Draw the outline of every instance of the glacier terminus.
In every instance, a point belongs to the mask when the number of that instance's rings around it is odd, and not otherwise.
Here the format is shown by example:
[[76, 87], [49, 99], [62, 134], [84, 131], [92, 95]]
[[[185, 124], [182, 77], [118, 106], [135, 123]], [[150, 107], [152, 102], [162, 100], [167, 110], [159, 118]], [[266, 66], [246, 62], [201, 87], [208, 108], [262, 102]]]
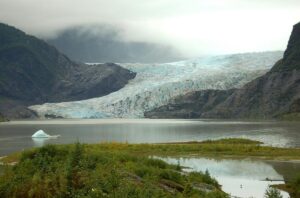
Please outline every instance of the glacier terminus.
[[29, 108], [37, 113], [39, 117], [45, 117], [82, 118], [140, 118], [144, 117], [144, 112], [148, 111], [168, 103], [171, 98], [192, 91], [211, 89], [218, 89], [222, 90], [234, 88], [239, 88], [248, 82], [264, 74], [273, 66], [275, 62], [282, 58], [283, 52], [279, 51], [273, 51], [271, 52], [263, 52], [210, 56], [177, 62], [160, 64], [141, 64], [135, 63], [119, 64], [126, 68], [137, 73], [136, 77], [129, 82], [124, 88], [105, 96], [78, 101], [55, 103], [47, 103], [40, 105], [29, 106]]

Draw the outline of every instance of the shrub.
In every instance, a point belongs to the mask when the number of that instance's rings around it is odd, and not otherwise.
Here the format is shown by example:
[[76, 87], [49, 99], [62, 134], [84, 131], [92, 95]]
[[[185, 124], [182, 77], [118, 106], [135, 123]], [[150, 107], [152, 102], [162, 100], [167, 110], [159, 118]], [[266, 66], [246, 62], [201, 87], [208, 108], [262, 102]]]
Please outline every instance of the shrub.
[[278, 189], [269, 186], [266, 191], [264, 197], [267, 198], [283, 198], [283, 197]]
[[182, 178], [180, 173], [176, 172], [173, 170], [162, 170], [160, 174], [159, 173], [159, 177], [162, 179], [165, 179], [173, 181], [177, 183], [181, 183], [180, 184], [182, 183]]
[[167, 168], [167, 163], [162, 160], [158, 159], [148, 158], [150, 159], [147, 159], [145, 163], [146, 165], [155, 167], [163, 169]]

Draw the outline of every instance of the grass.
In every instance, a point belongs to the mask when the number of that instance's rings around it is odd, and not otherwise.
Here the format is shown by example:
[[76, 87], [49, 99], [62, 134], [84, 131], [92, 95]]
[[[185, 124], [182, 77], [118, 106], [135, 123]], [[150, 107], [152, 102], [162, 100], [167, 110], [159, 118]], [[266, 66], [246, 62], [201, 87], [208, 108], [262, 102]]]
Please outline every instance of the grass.
[[199, 142], [197, 143], [208, 144], [236, 144], [251, 145], [249, 144], [254, 145], [264, 144], [262, 142], [254, 140], [239, 138], [228, 138], [224, 139], [212, 140], [201, 141], [203, 142]]
[[7, 120], [5, 117], [0, 114], [0, 122], [6, 122]]
[[284, 114], [280, 116], [280, 120], [289, 121], [300, 121], [300, 113], [296, 112], [298, 113], [292, 113]]
[[[89, 152], [99, 152], [97, 151], [114, 153], [122, 150], [139, 156], [149, 156], [153, 155], [166, 156], [204, 156], [227, 157], [254, 157], [267, 159], [274, 160], [300, 160], [300, 148], [280, 148], [262, 145], [262, 143], [258, 141], [240, 138], [226, 138], [228, 139], [210, 140], [199, 142], [179, 142], [171, 143], [149, 144], [134, 144], [111, 142], [113, 143], [89, 144], [84, 147]], [[22, 153], [18, 152], [10, 155], [3, 159], [4, 162], [11, 163], [19, 160]], [[56, 147], [61, 148], [68, 148], [73, 145], [56, 145]]]
[[[100, 149], [91, 145], [78, 144], [56, 146], [48, 145], [41, 148], [28, 150], [19, 155], [14, 155], [13, 159], [18, 156], [18, 163], [14, 166], [7, 166], [5, 172], [0, 177], [0, 197], [20, 197], [24, 198], [29, 197], [189, 197], [218, 198], [228, 197], [225, 193], [221, 191], [220, 187], [216, 180], [211, 177], [208, 172], [204, 173], [200, 172], [194, 172], [187, 174], [182, 173], [180, 166], [170, 165], [163, 161], [158, 159], [153, 159], [143, 155], [139, 156], [129, 150], [118, 149], [119, 144], [112, 144], [106, 149]], [[110, 148], [116, 148], [111, 151]]]
[[149, 156], [182, 156], [249, 157], [249, 156], [267, 159], [296, 160], [300, 160], [300, 149], [294, 148], [277, 148], [266, 146], [262, 146], [261, 142], [244, 139], [221, 139], [221, 140], [198, 142], [154, 144], [100, 143], [102, 144], [88, 144], [50, 145], [40, 148], [36, 148], [13, 154], [1, 160], [5, 163], [19, 162], [14, 166], [7, 166], [2, 176], [0, 176], [0, 197], [217, 197], [228, 197], [221, 190], [216, 180], [210, 177], [209, 173], [195, 172], [190, 174], [182, 173], [180, 165], [170, 165], [158, 159], [149, 158]]
[[249, 140], [243, 139], [222, 139], [214, 141], [194, 142], [180, 142], [176, 143], [156, 144], [134, 144], [112, 143], [93, 144], [88, 146], [87, 149], [94, 150], [104, 150], [108, 152], [113, 152], [119, 150], [125, 150], [129, 152], [134, 153], [137, 155], [143, 155], [178, 156], [184, 155], [185, 156], [191, 156], [189, 155], [197, 156], [234, 157], [255, 157], [269, 159], [292, 160], [300, 160], [300, 149], [296, 148], [278, 148], [267, 146], [262, 146], [260, 142], [256, 141]]
[[274, 187], [281, 190], [288, 192], [291, 197], [292, 198], [299, 198], [300, 196], [300, 175], [298, 174], [293, 180], [286, 183], [287, 184], [283, 184], [273, 185], [273, 187]]

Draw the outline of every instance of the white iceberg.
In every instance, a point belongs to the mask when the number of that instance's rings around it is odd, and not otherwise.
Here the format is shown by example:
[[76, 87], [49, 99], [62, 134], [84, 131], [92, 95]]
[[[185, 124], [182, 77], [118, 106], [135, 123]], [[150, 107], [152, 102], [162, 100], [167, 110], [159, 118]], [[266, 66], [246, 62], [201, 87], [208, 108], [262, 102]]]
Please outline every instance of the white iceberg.
[[58, 135], [56, 135], [52, 136], [46, 133], [42, 130], [39, 130], [35, 132], [32, 136], [32, 138], [56, 138], [60, 136]]

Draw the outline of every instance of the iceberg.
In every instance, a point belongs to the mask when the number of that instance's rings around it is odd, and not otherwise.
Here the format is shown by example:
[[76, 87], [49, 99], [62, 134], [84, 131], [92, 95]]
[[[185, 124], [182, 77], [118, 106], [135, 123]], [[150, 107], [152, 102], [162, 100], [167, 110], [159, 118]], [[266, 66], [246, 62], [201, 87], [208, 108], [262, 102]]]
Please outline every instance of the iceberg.
[[154, 64], [144, 64], [134, 63], [120, 64], [125, 68], [137, 73], [136, 77], [130, 81], [124, 88], [105, 96], [78, 101], [55, 103], [47, 103], [40, 105], [29, 106], [29, 108], [37, 113], [41, 117], [46, 117], [46, 115], [52, 115], [67, 118], [143, 118], [145, 112], [166, 104], [174, 97], [192, 91], [212, 89], [227, 90], [225, 89], [239, 88], [250, 81], [264, 74], [281, 58], [283, 53], [280, 51], [270, 52], [250, 53], [203, 57], [188, 60], [170, 63]]
[[46, 133], [42, 130], [39, 130], [35, 132], [32, 136], [32, 138], [56, 138], [60, 136], [58, 135], [56, 135], [52, 136]]
[[46, 133], [42, 130], [39, 130], [35, 132], [32, 136], [32, 138], [47, 138], [52, 137]]

